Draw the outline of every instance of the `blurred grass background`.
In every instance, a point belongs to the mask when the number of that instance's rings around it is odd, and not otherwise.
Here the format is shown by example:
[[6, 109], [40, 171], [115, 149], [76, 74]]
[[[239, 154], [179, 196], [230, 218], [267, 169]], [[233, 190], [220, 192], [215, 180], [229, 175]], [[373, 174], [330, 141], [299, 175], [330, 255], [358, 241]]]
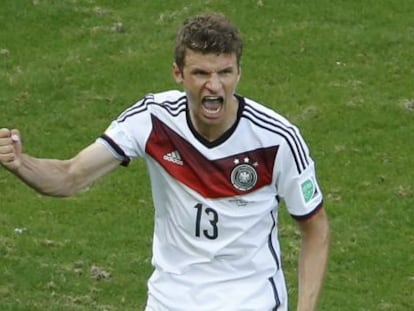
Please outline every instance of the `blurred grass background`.
[[[263, 103], [283, 114], [300, 127], [315, 160], [333, 232], [331, 260], [319, 310], [394, 311], [414, 309], [414, 180], [413, 176], [414, 118], [414, 40], [414, 1], [356, 0], [275, 1], [257, 0], [224, 1], [62, 0], [1, 0], [0, 5], [0, 127], [15, 127], [21, 130], [26, 152], [39, 157], [68, 158], [96, 139], [122, 110], [149, 92], [177, 88], [171, 76], [174, 33], [185, 17], [203, 11], [223, 11], [240, 27], [245, 39], [245, 50], [242, 65], [243, 74], [238, 92]], [[146, 281], [151, 272], [152, 206], [148, 177], [142, 161], [136, 161], [127, 169], [120, 169], [74, 198], [64, 199], [45, 198], [33, 192], [4, 170], [0, 171], [0, 310], [141, 310], [146, 300]], [[298, 237], [296, 226], [284, 210], [280, 221], [284, 263], [288, 281], [291, 306], [295, 308]]]

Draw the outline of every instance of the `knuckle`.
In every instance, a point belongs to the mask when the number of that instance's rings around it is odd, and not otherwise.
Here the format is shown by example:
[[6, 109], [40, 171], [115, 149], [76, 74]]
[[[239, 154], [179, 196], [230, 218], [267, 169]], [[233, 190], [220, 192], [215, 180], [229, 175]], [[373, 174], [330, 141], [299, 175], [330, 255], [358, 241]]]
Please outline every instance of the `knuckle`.
[[3, 146], [5, 146], [11, 144], [11, 139], [8, 137], [1, 137], [0, 135], [0, 147]]
[[9, 129], [5, 128], [1, 128], [0, 131], [0, 138], [9, 137], [11, 135], [11, 131]]
[[1, 153], [4, 157], [4, 155], [11, 154], [14, 150], [12, 146], [10, 145], [0, 145], [0, 155]]
[[0, 162], [3, 163], [8, 163], [12, 161], [10, 157], [11, 156], [4, 155], [0, 155]]

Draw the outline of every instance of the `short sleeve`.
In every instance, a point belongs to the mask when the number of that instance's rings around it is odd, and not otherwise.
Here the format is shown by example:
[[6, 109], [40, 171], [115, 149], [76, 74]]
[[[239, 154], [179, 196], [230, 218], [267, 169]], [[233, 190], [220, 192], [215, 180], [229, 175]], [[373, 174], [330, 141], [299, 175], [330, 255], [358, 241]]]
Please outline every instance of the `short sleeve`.
[[279, 197], [284, 201], [289, 212], [296, 219], [307, 218], [317, 212], [322, 205], [323, 196], [316, 177], [315, 165], [309, 154], [308, 148], [298, 131], [295, 144], [286, 142], [279, 150], [278, 157], [276, 161], [276, 167], [278, 171], [277, 183], [276, 185]]
[[101, 137], [97, 139], [97, 142], [103, 143], [113, 152], [115, 156], [123, 161], [123, 164], [127, 163], [131, 159], [144, 156], [145, 152], [145, 144], [151, 130], [152, 126], [150, 114], [145, 105], [145, 101], [140, 101], [123, 112], [116, 120], [112, 121]]

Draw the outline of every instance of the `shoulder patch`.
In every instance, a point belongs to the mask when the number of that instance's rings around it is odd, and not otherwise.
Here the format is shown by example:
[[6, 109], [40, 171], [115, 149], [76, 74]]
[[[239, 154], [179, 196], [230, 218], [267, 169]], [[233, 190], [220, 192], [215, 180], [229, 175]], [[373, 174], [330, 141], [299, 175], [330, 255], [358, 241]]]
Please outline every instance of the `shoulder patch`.
[[315, 192], [315, 189], [316, 187], [312, 179], [309, 178], [301, 184], [302, 195], [305, 202], [306, 203], [307, 203], [312, 199]]

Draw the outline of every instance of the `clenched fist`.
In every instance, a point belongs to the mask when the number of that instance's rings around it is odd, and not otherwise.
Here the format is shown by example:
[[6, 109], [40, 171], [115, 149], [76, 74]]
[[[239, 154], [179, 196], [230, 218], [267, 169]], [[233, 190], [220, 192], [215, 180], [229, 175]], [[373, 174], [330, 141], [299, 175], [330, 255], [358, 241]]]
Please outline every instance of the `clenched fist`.
[[16, 171], [20, 167], [21, 163], [22, 146], [21, 145], [20, 134], [18, 130], [14, 129], [11, 130], [3, 127], [0, 131], [0, 162], [3, 166], [12, 171]]

